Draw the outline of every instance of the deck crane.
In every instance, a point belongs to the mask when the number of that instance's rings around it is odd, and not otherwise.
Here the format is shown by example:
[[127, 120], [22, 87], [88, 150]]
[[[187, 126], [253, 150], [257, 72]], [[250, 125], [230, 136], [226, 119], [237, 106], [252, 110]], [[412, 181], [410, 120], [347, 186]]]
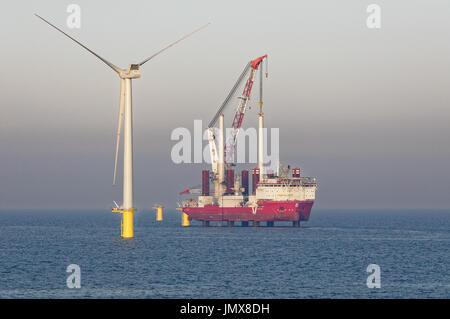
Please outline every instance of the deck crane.
[[[236, 146], [238, 136], [243, 120], [244, 116], [250, 96], [257, 70], [261, 62], [265, 59], [267, 64], [267, 55], [264, 55], [250, 62], [251, 68], [249, 76], [245, 86], [241, 97], [239, 97], [240, 101], [236, 110], [232, 124], [232, 134], [228, 141], [227, 141], [225, 153], [226, 155], [226, 163], [231, 164], [233, 160], [233, 153]], [[260, 79], [260, 93], [259, 106], [262, 107], [262, 82], [263, 74], [261, 66]], [[266, 72], [266, 78], [268, 75]], [[267, 72], [267, 66], [266, 69]]]
[[[231, 99], [244, 80], [248, 73], [248, 77], [243, 92], [239, 99], [240, 100], [235, 113], [232, 124], [232, 134], [227, 142], [225, 147], [226, 161], [225, 161], [227, 165], [231, 165], [233, 158], [233, 152], [235, 148], [239, 131], [241, 127], [246, 109], [250, 98], [253, 85], [257, 71], [263, 60], [266, 60], [266, 77], [268, 76], [267, 69], [267, 55], [265, 55], [253, 60], [248, 63], [217, 112], [211, 121], [208, 126], [208, 137], [210, 148], [210, 152], [213, 175], [213, 180], [217, 180], [219, 168], [218, 164], [219, 160], [218, 152], [215, 143], [214, 126], [226, 107], [228, 106]], [[260, 90], [260, 97], [259, 106], [262, 107], [262, 83], [263, 73], [261, 67]]]

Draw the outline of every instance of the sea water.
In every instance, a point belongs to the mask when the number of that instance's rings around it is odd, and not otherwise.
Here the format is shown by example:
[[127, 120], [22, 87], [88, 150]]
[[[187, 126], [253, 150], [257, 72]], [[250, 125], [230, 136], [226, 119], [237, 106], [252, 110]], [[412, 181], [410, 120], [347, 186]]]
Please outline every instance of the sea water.
[[[165, 209], [163, 222], [157, 222], [153, 210], [140, 210], [135, 213], [135, 238], [123, 240], [120, 236], [120, 215], [106, 210], [55, 210], [51, 211], [33, 210], [0, 211], [0, 298], [450, 298], [450, 210], [322, 210], [313, 208], [310, 220], [297, 229], [281, 223], [271, 227], [231, 227], [201, 227], [200, 223], [193, 222], [191, 227], [181, 227], [180, 211]], [[68, 288], [67, 278], [73, 274], [65, 271], [71, 263], [80, 266], [80, 288]], [[368, 288], [367, 278], [372, 274], [366, 270], [369, 264], [379, 265], [381, 288]]]

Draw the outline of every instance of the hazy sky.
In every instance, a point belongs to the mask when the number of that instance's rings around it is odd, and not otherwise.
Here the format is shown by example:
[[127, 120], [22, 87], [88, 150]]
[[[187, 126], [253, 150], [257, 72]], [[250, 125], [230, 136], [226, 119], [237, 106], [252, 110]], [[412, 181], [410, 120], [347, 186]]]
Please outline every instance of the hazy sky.
[[[206, 164], [173, 164], [170, 158], [172, 130], [178, 127], [192, 128], [194, 119], [210, 120], [248, 61], [265, 53], [269, 54], [269, 78], [265, 83], [265, 122], [268, 127], [280, 127], [282, 163], [301, 167], [306, 175], [318, 177], [317, 208], [450, 208], [450, 43], [450, 4], [449, 0], [248, 1], [56, 1], [4, 1], [0, 6], [1, 71], [0, 76], [1, 111], [0, 126], [0, 208], [107, 208], [122, 198], [120, 186], [111, 187], [119, 95], [119, 78], [113, 71], [87, 52], [32, 15], [36, 12], [47, 18], [113, 63], [122, 67], [138, 62], [188, 32], [207, 22], [213, 23], [207, 28], [144, 65], [141, 78], [133, 81], [135, 180], [135, 207], [145, 209], [157, 202], [175, 208], [179, 191], [201, 182], [201, 169], [208, 168]], [[366, 7], [372, 3], [380, 4], [382, 11], [382, 27], [378, 31], [366, 28]], [[81, 5], [81, 29], [68, 29], [66, 8], [71, 2]], [[244, 126], [256, 125], [256, 108], [252, 108], [244, 121]], [[232, 120], [229, 116], [225, 121], [229, 126]]]

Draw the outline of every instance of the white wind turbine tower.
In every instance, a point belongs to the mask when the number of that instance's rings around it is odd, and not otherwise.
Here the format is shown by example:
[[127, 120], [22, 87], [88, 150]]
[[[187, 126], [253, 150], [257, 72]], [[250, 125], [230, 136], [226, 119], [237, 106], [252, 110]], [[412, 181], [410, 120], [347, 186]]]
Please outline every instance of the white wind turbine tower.
[[120, 136], [121, 132], [122, 120], [124, 121], [124, 156], [123, 163], [124, 167], [123, 182], [123, 201], [122, 206], [113, 208], [113, 212], [118, 212], [122, 213], [122, 218], [121, 233], [123, 238], [131, 238], [134, 236], [133, 231], [133, 214], [135, 210], [133, 206], [133, 166], [132, 123], [132, 97], [131, 80], [140, 77], [140, 66], [147, 62], [174, 45], [209, 25], [209, 23], [197, 29], [174, 42], [139, 63], [129, 65], [127, 69], [122, 69], [109, 62], [69, 35], [37, 14], [34, 14], [39, 18], [75, 42], [94, 55], [115, 71], [120, 76], [120, 101], [116, 148], [114, 170], [113, 184], [115, 184]]

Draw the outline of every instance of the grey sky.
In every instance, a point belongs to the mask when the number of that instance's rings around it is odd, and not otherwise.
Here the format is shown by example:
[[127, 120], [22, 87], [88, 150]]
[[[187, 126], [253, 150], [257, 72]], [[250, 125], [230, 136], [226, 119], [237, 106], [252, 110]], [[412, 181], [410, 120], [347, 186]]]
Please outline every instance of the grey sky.
[[[265, 83], [265, 122], [268, 127], [280, 127], [282, 162], [301, 167], [305, 173], [318, 178], [317, 207], [450, 208], [450, 127], [450, 43], [450, 3], [444, 0], [416, 1], [231, 1], [224, 1], [50, 1], [1, 3], [0, 29], [2, 70], [0, 74], [1, 113], [0, 120], [0, 208], [94, 208], [111, 206], [112, 200], [121, 200], [121, 186], [112, 187], [113, 156], [119, 97], [119, 77], [104, 64], [34, 16], [35, 12], [47, 18], [110, 61], [122, 67], [141, 60], [188, 32], [207, 22], [213, 22], [209, 27], [167, 51], [142, 67], [142, 78], [133, 81], [135, 180], [135, 200], [137, 208], [148, 208], [157, 201], [174, 208], [181, 190], [200, 183], [202, 164], [176, 165], [170, 162], [171, 147], [170, 134], [176, 126], [192, 129], [194, 118], [208, 122], [223, 100], [247, 61], [264, 54], [269, 54], [269, 78]], [[382, 7], [382, 29], [369, 31], [366, 26], [366, 6], [375, 2]], [[70, 30], [66, 26], [66, 6], [71, 3], [80, 4], [82, 11], [82, 27]], [[256, 125], [256, 107], [246, 115], [244, 126]]]

